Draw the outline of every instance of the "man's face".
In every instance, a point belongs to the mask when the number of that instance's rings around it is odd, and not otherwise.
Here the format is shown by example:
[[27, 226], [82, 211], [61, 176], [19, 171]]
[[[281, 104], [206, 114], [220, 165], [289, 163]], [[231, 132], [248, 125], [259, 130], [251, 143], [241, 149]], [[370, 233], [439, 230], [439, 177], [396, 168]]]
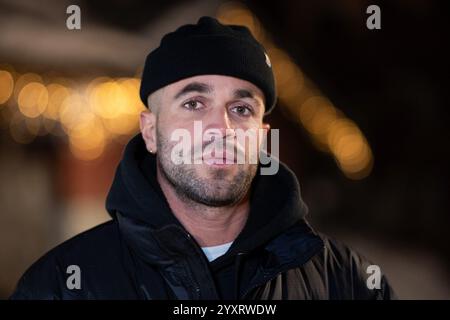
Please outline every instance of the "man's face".
[[[259, 129], [269, 129], [262, 122], [264, 111], [264, 97], [262, 91], [250, 82], [232, 77], [216, 75], [203, 75], [182, 80], [167, 86], [158, 92], [155, 123], [155, 139], [159, 171], [175, 189], [179, 195], [208, 206], [224, 206], [236, 203], [245, 196], [257, 171], [257, 163], [249, 160], [252, 154], [257, 157], [260, 146], [260, 140], [257, 141], [257, 149], [251, 148], [249, 139], [237, 139], [236, 129], [257, 134]], [[191, 139], [183, 141], [184, 151], [176, 151], [181, 141], [173, 139], [173, 134], [181, 130], [190, 135]], [[186, 156], [186, 151], [190, 161], [180, 164], [175, 162], [174, 155]], [[243, 156], [244, 161], [238, 161], [238, 155]], [[201, 123], [200, 138], [198, 128]], [[195, 122], [197, 126], [196, 133], [194, 127]]]

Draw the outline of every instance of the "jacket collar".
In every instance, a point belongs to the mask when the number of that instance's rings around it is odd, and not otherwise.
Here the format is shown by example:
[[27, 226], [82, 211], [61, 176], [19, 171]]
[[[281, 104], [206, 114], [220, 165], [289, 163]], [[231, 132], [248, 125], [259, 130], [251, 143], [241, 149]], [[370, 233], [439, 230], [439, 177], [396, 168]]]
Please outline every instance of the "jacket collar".
[[[198, 245], [174, 216], [156, 180], [156, 158], [147, 151], [142, 137], [139, 133], [129, 143], [125, 149], [123, 157], [119, 165], [111, 188], [106, 201], [106, 207], [111, 216], [118, 221], [122, 233], [127, 241], [144, 260], [151, 264], [166, 265], [193, 255], [203, 255]], [[257, 248], [263, 248], [270, 242], [267, 252], [284, 264], [290, 256], [287, 251], [283, 249], [281, 244], [305, 249], [309, 247], [309, 240], [316, 239], [310, 227], [306, 223], [304, 219], [308, 209], [301, 197], [298, 181], [293, 172], [280, 161], [278, 174], [270, 176], [257, 175], [252, 184], [251, 200], [249, 217], [245, 226], [226, 254], [213, 261], [211, 265], [215, 268], [219, 268], [233, 260], [235, 255], [241, 253], [247, 253]], [[285, 232], [291, 228], [300, 225], [304, 225], [299, 229], [305, 237], [302, 243], [293, 236], [288, 238]]]

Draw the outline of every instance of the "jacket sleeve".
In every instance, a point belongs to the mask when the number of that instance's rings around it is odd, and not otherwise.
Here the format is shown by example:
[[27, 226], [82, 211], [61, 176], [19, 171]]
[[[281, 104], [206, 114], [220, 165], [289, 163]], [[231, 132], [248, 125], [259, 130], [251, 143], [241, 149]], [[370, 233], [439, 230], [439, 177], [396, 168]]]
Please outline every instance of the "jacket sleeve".
[[45, 255], [30, 267], [19, 280], [15, 289], [11, 296], [8, 298], [11, 300], [57, 300], [61, 299], [59, 280], [57, 279], [61, 279], [61, 274], [59, 266], [53, 256], [49, 255]]
[[396, 295], [385, 276], [382, 277], [381, 285], [381, 289], [378, 294], [377, 299], [380, 300], [397, 300], [397, 296]]
[[389, 283], [382, 267], [372, 262], [359, 253], [345, 245], [335, 240], [332, 240], [327, 237], [323, 237], [326, 249], [327, 260], [328, 279], [333, 282], [331, 297], [335, 299], [368, 300], [393, 300], [397, 298], [392, 288]]
[[383, 271], [382, 267], [372, 262], [352, 249], [348, 249], [350, 252], [350, 262], [353, 281], [354, 298], [357, 299], [384, 300], [397, 300], [396, 296], [386, 276]]

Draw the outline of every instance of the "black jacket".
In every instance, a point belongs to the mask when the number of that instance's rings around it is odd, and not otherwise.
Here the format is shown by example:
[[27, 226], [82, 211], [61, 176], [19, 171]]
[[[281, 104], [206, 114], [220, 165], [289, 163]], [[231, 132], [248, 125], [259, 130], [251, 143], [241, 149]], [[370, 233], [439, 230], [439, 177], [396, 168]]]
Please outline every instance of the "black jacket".
[[[80, 234], [56, 247], [31, 266], [21, 278], [11, 299], [390, 299], [394, 295], [383, 275], [380, 289], [369, 289], [366, 283], [368, 276], [366, 268], [370, 263], [352, 250], [313, 231], [305, 220], [307, 208], [301, 198], [298, 182], [294, 174], [281, 162], [279, 173], [271, 176], [257, 175], [252, 184], [251, 207], [247, 223], [226, 254], [209, 262], [196, 242], [173, 215], [155, 178], [155, 157], [146, 150], [140, 133], [130, 141], [126, 148], [107, 199], [106, 206], [112, 220]], [[81, 289], [67, 287], [67, 280], [74, 272], [67, 268], [72, 265], [78, 266], [81, 272]]]

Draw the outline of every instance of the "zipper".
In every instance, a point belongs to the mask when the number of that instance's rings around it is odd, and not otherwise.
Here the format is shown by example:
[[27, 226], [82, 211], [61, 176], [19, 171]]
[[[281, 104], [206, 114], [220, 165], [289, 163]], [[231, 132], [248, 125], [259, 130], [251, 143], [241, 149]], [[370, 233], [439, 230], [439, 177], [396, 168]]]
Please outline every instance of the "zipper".
[[[200, 259], [202, 259], [202, 263], [204, 268], [206, 269], [206, 272], [210, 275], [206, 277], [210, 280], [208, 282], [211, 284], [207, 287], [212, 291], [217, 299], [219, 298], [219, 294], [217, 289], [214, 283], [213, 275], [212, 275], [208, 266], [207, 258], [206, 257], [201, 249], [192, 237], [192, 235], [184, 230], [180, 228], [182, 233], [186, 236], [191, 243], [194, 248], [195, 251], [200, 255]], [[191, 282], [194, 286], [196, 297], [198, 299], [200, 299], [201, 295], [201, 290], [200, 286], [195, 279], [190, 279], [192, 280]]]

